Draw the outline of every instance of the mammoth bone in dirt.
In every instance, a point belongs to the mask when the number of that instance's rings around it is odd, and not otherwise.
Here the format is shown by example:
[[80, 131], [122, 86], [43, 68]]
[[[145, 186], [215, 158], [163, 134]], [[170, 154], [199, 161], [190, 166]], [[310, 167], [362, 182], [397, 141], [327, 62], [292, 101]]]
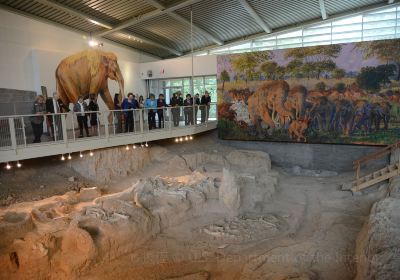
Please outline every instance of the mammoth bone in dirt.
[[56, 70], [56, 82], [57, 92], [61, 101], [67, 106], [71, 103], [76, 103], [81, 95], [85, 100], [91, 94], [99, 94], [107, 106], [110, 110], [114, 109], [113, 99], [108, 88], [108, 78], [117, 81], [119, 85], [119, 96], [120, 102], [124, 97], [124, 80], [118, 64], [116, 55], [110, 52], [106, 52], [98, 50], [89, 49], [65, 58], [61, 61]]

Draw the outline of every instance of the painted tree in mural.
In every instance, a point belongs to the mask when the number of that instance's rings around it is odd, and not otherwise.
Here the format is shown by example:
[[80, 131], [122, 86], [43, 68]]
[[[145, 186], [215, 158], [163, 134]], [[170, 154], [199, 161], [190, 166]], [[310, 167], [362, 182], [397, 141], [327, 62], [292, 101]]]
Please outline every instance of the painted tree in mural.
[[342, 45], [329, 45], [327, 46], [317, 46], [311, 47], [290, 49], [285, 52], [285, 59], [292, 59], [296, 61], [296, 62], [292, 64], [288, 70], [292, 73], [296, 73], [303, 72], [307, 78], [315, 77], [315, 78], [319, 79], [322, 73], [327, 72], [325, 73], [332, 72], [336, 67], [336, 63], [332, 60], [338, 57], [341, 51]]
[[388, 65], [380, 65], [376, 67], [363, 67], [357, 77], [356, 80], [359, 87], [368, 91], [372, 92], [380, 90], [382, 84], [386, 84], [390, 83], [389, 77], [394, 75], [395, 67], [392, 63]]
[[373, 57], [376, 57], [386, 64], [392, 63], [396, 65], [397, 69], [397, 75], [396, 80], [400, 81], [400, 40], [381, 40], [383, 41], [378, 41], [364, 42], [356, 43], [357, 48], [362, 51], [365, 59]]
[[228, 72], [225, 70], [223, 70], [220, 75], [220, 79], [222, 82], [222, 92], [224, 92], [224, 88], [225, 82], [229, 82], [230, 81], [230, 77]]
[[332, 75], [333, 78], [339, 80], [344, 78], [346, 74], [346, 71], [345, 70], [340, 68], [337, 68], [333, 70]]
[[252, 79], [253, 75], [256, 71], [256, 69], [260, 63], [268, 60], [272, 58], [270, 52], [252, 52], [250, 53], [245, 53], [237, 55], [236, 56], [232, 58], [231, 64], [235, 71], [241, 74], [246, 82], [247, 85], [248, 80]]
[[278, 80], [283, 79], [283, 78], [285, 74], [285, 68], [279, 65], [277, 62], [273, 61], [266, 61], [261, 64], [260, 69], [264, 76], [267, 80]]

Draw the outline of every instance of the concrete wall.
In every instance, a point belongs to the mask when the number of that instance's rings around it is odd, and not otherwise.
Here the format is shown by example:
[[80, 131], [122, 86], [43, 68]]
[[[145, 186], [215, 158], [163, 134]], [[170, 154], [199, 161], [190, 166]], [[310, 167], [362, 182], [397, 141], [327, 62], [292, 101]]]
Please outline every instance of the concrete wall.
[[[145, 63], [140, 63], [140, 79], [159, 79], [181, 77], [187, 77], [191, 76], [192, 70], [192, 57], [184, 57], [182, 58], [177, 58]], [[217, 75], [217, 60], [216, 56], [211, 55], [209, 56], [202, 56], [194, 57], [193, 64], [194, 76], [211, 75]], [[152, 71], [152, 78], [147, 75], [148, 71]]]
[[[55, 70], [60, 60], [65, 57], [88, 48], [88, 38], [82, 34], [65, 29], [6, 11], [0, 9], [0, 88], [23, 90], [41, 92], [40, 87], [46, 86], [49, 97], [55, 90], [55, 80], [54, 76]], [[105, 40], [103, 50], [113, 52], [117, 55], [119, 62], [125, 81], [125, 91], [141, 92], [145, 93], [145, 85], [144, 81], [140, 79], [139, 63], [144, 62], [154, 61], [158, 59], [142, 52], [136, 51]], [[110, 81], [109, 86], [112, 93], [117, 92], [118, 85], [114, 82]]]
[[[269, 153], [273, 164], [282, 167], [288, 167], [299, 166], [305, 169], [320, 170], [343, 171], [352, 171], [352, 162], [357, 159], [382, 148], [378, 147], [364, 146], [340, 145], [318, 144], [284, 143], [276, 142], [241, 141], [219, 140], [223, 143], [239, 149], [260, 150]], [[367, 167], [371, 168], [381, 166], [387, 162], [389, 158], [384, 158], [374, 162]]]

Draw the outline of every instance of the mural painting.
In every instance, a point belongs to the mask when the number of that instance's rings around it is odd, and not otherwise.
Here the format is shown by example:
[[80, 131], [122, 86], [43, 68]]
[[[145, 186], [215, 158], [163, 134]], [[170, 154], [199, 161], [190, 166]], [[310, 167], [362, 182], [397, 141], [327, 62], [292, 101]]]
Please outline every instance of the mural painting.
[[219, 136], [223, 139], [304, 142], [313, 143], [322, 143], [380, 145], [394, 143], [399, 139], [400, 133], [400, 40], [378, 41], [331, 45], [225, 55], [218, 56], [218, 117]]

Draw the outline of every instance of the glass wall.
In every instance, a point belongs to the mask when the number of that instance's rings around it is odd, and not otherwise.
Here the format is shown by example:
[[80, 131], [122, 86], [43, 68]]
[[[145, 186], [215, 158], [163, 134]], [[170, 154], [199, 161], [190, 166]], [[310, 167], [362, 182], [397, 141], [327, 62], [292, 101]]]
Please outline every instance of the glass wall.
[[[150, 92], [156, 95], [156, 99], [160, 93], [164, 94], [167, 104], [169, 104], [173, 93], [178, 91], [182, 91], [183, 97], [190, 93], [193, 97], [191, 82], [191, 77], [183, 77], [185, 78], [166, 79], [154, 80], [150, 80]], [[198, 76], [193, 78], [193, 84], [194, 94], [198, 93], [201, 97], [207, 89], [211, 97], [212, 102], [217, 102], [217, 84], [216, 75], [211, 76]]]
[[341, 43], [365, 41], [389, 39], [400, 38], [400, 6], [385, 8], [375, 11], [339, 19], [325, 20], [323, 23], [305, 26], [285, 32], [281, 32], [277, 35], [268, 35], [245, 42], [241, 41], [235, 45], [225, 46], [207, 51], [198, 52], [195, 55], [199, 56], [211, 54], [219, 54], [238, 53], [267, 50], [292, 48], [306, 46], [324, 45]]

